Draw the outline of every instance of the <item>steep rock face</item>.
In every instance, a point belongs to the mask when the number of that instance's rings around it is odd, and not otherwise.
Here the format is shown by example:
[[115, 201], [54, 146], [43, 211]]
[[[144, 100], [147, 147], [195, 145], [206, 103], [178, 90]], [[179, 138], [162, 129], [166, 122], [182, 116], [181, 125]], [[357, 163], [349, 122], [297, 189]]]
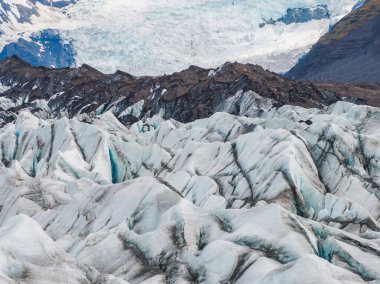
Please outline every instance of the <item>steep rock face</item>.
[[323, 36], [305, 57], [301, 59], [299, 63], [288, 72], [287, 76], [293, 79], [311, 80], [325, 82], [362, 83], [380, 83], [380, 32], [379, 28], [380, 22], [380, 3], [376, 0], [368, 0], [361, 6], [349, 14], [333, 27], [330, 32]]
[[[92, 114], [100, 114], [110, 110], [124, 123], [129, 124], [145, 116], [150, 116], [163, 111], [165, 119], [173, 118], [183, 122], [193, 121], [194, 119], [207, 117], [219, 110], [226, 100], [240, 93], [251, 91], [263, 97], [270, 99], [273, 106], [279, 106], [289, 104], [311, 107], [321, 107], [335, 102], [340, 99], [332, 92], [316, 87], [311, 83], [294, 82], [274, 73], [269, 72], [258, 66], [247, 64], [227, 63], [216, 69], [203, 69], [195, 66], [183, 71], [159, 77], [136, 77], [120, 71], [109, 75], [105, 75], [87, 65], [74, 69], [66, 69], [54, 70], [43, 68], [35, 68], [15, 57], [4, 61], [0, 65], [0, 80], [3, 90], [0, 99], [0, 105], [3, 109], [2, 114], [4, 122], [11, 122], [20, 109], [29, 109], [35, 113], [41, 113], [45, 118], [58, 116], [62, 114], [72, 117], [83, 113]], [[235, 109], [231, 113], [238, 112], [239, 104], [237, 100]], [[255, 99], [253, 94], [250, 99]]]
[[[379, 150], [380, 109], [340, 102], [321, 109], [309, 109], [293, 106], [272, 107], [269, 99], [255, 95], [255, 104], [250, 104], [252, 95], [247, 92], [226, 100], [220, 110], [229, 111], [240, 102], [239, 117], [220, 111], [211, 117], [184, 124], [158, 115], [139, 121], [128, 127], [123, 126], [110, 111], [94, 118], [82, 115], [72, 119], [65, 118], [49, 120], [40, 119], [26, 111], [22, 111], [15, 122], [7, 125], [0, 131], [1, 158], [0, 181], [3, 186], [0, 196], [0, 232], [25, 232], [35, 232], [28, 240], [30, 244], [40, 239], [45, 246], [14, 253], [17, 260], [26, 255], [39, 255], [22, 266], [33, 275], [40, 273], [34, 265], [43, 259], [43, 255], [58, 255], [66, 260], [60, 268], [74, 269], [70, 283], [79, 283], [73, 277], [82, 277], [85, 270], [87, 279], [99, 279], [97, 283], [144, 283], [195, 283], [318, 283], [365, 283], [372, 280], [380, 280], [380, 253]], [[28, 215], [36, 221], [23, 217], [13, 217], [18, 214]]]

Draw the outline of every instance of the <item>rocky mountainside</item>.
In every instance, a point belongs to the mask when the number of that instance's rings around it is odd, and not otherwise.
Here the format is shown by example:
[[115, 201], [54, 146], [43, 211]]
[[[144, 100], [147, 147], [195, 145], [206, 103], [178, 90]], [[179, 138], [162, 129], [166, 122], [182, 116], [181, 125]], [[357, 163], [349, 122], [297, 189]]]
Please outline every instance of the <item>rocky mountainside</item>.
[[264, 0], [245, 1], [227, 0], [183, 0], [158, 1], [154, 0], [61, 0], [54, 1], [42, 0], [2, 0], [0, 4], [0, 59], [16, 54], [33, 65], [59, 68], [77, 66], [87, 63], [106, 73], [112, 73], [119, 69], [138, 75], [160, 75], [185, 69], [190, 65], [195, 65], [214, 68], [227, 61], [234, 61], [255, 63], [277, 72], [287, 72], [306, 51], [335, 23], [359, 4], [362, 0], [277, 0], [276, 2]]
[[320, 107], [332, 104], [341, 99], [332, 92], [317, 87], [312, 84], [292, 81], [255, 65], [234, 63], [227, 63], [216, 69], [203, 69], [195, 66], [183, 71], [159, 77], [136, 77], [120, 71], [109, 75], [104, 74], [87, 65], [72, 69], [50, 69], [33, 67], [16, 57], [0, 62], [0, 82], [2, 87], [0, 101], [0, 106], [3, 110], [0, 114], [4, 123], [13, 121], [21, 109], [28, 109], [42, 118], [55, 118], [64, 115], [71, 118], [83, 114], [95, 115], [110, 111], [125, 124], [131, 124], [146, 116], [150, 116], [162, 112], [165, 119], [172, 118], [182, 122], [189, 122], [199, 118], [206, 118], [229, 105], [231, 113], [239, 115], [250, 115], [250, 107], [261, 106], [264, 102], [253, 95], [247, 96], [246, 92], [250, 91], [266, 99], [265, 104], [268, 108], [281, 106], [287, 104], [309, 107]]
[[363, 5], [349, 14], [333, 27], [330, 32], [323, 36], [305, 57], [295, 66], [291, 69], [287, 75], [293, 79], [318, 81], [320, 82], [363, 83], [380, 83], [380, 2], [377, 0], [366, 0]]

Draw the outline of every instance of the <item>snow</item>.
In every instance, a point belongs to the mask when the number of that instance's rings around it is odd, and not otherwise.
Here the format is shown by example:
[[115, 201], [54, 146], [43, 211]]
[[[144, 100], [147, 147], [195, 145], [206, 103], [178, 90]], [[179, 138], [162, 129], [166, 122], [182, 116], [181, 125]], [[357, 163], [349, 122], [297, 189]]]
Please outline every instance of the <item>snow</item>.
[[0, 83], [0, 94], [5, 92], [12, 88], [11, 86], [5, 86], [1, 84], [1, 81]]
[[[27, 38], [35, 32], [52, 27], [65, 18], [62, 10], [44, 5], [37, 1], [22, 0], [3, 0], [3, 5], [0, 6], [0, 16], [6, 17], [1, 26], [0, 46], [4, 47], [6, 43], [17, 41], [21, 36]], [[9, 4], [10, 10], [5, 9]]]
[[[227, 61], [249, 62], [259, 64], [268, 69], [278, 72], [284, 72], [290, 69], [330, 27], [350, 11], [358, 1], [354, 0], [329, 1], [325, 0], [284, 0], [273, 2], [264, 1], [198, 0], [185, 1], [173, 0], [164, 1], [146, 0], [142, 1], [130, 0], [82, 0], [61, 9], [38, 3], [34, 4], [30, 1], [21, 1], [25, 7], [34, 11], [29, 22], [20, 23], [13, 15], [2, 29], [4, 34], [0, 35], [0, 46], [17, 41], [19, 37], [28, 38], [35, 32], [47, 29], [58, 30], [64, 41], [72, 43], [76, 54], [75, 62], [78, 67], [83, 63], [89, 64], [106, 73], [114, 72], [118, 69], [137, 75], [155, 75], [173, 72], [184, 69], [191, 65], [206, 67], [215, 67]], [[286, 24], [282, 22], [260, 26], [265, 21], [281, 19], [289, 9], [300, 8], [308, 8], [312, 9], [319, 5], [326, 5], [331, 18], [321, 19], [311, 19], [303, 23], [292, 23]], [[16, 12], [16, 0], [6, 0]], [[4, 11], [10, 15], [14, 14]]]
[[[257, 63], [278, 72], [284, 72], [296, 63], [299, 57], [303, 54], [328, 30], [329, 26], [349, 12], [357, 2], [353, 0], [332, 1], [316, 0], [301, 1], [283, 0], [274, 2], [262, 1], [181, 1], [176, 0], [164, 1], [155, 1], [151, 0], [137, 1], [83, 0], [69, 8], [70, 24], [74, 22], [76, 26], [66, 32], [67, 37], [72, 39], [77, 51], [77, 64], [88, 63], [105, 72], [112, 72], [119, 69], [138, 75], [154, 75], [173, 72], [187, 68], [190, 64], [206, 67], [215, 67], [227, 61], [235, 61]], [[277, 19], [284, 15], [289, 8], [313, 7], [319, 5], [328, 5], [332, 19], [315, 20], [305, 23], [267, 25], [261, 29], [258, 25], [265, 19]], [[101, 46], [101, 50], [94, 48], [94, 42]], [[276, 59], [283, 57], [281, 61]]]

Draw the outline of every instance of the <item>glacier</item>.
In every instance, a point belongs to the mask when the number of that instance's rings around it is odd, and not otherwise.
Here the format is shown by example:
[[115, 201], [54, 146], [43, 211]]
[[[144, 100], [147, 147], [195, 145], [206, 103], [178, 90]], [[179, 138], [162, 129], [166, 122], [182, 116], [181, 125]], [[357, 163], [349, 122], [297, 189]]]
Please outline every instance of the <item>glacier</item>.
[[[0, 256], [0, 279], [6, 283], [47, 283], [63, 281], [67, 283], [364, 283], [378, 283], [380, 279], [380, 177], [379, 172], [380, 108], [361, 106], [342, 101], [319, 109], [285, 105], [277, 108], [272, 100], [250, 91], [237, 93], [220, 105], [218, 112], [206, 118], [183, 124], [173, 119], [164, 119], [163, 113], [145, 117], [129, 126], [122, 125], [111, 110], [97, 115], [81, 114], [72, 118], [46, 118], [43, 112], [32, 113], [27, 109], [21, 110], [15, 121], [7, 124], [0, 130]], [[142, 108], [143, 101], [125, 111], [135, 112]]]
[[[162, 1], [150, 0], [98, 0], [58, 1], [4, 0], [0, 10], [0, 19], [4, 15], [0, 36], [0, 49], [7, 47], [7, 52], [3, 51], [3, 56], [15, 54], [31, 54], [25, 58], [31, 63], [51, 67], [64, 67], [79, 66], [86, 62], [104, 73], [112, 73], [119, 69], [137, 75], [158, 75], [167, 74], [184, 69], [191, 65], [213, 68], [227, 61], [234, 61], [254, 63], [276, 72], [286, 72], [294, 65], [329, 28], [358, 5], [359, 0], [284, 0], [272, 2], [261, 0], [193, 0], [189, 1], [169, 0]], [[47, 30], [52, 30], [60, 35], [58, 42], [73, 48], [60, 47], [65, 53], [55, 51], [53, 48], [31, 38], [38, 38]], [[14, 45], [21, 46], [22, 52], [16, 49]], [[33, 47], [26, 45], [24, 41], [29, 42]], [[62, 59], [55, 63], [56, 58]]]

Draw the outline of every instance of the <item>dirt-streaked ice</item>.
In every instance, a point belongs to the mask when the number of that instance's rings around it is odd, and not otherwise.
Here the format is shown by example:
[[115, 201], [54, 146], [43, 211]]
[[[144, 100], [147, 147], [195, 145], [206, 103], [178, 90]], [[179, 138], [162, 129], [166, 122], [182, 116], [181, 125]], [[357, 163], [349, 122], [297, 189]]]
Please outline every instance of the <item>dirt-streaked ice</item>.
[[[42, 283], [41, 265], [46, 268], [49, 281], [58, 281], [56, 277], [65, 277], [67, 283], [144, 283], [191, 283], [361, 283], [380, 279], [380, 208], [379, 177], [380, 109], [340, 102], [323, 109], [307, 109], [291, 106], [276, 108], [269, 101], [249, 92], [240, 93], [226, 102], [221, 111], [208, 118], [184, 124], [157, 116], [140, 121], [126, 129], [110, 111], [95, 117], [47, 120], [35, 116], [27, 111], [22, 111], [14, 123], [6, 125], [0, 132], [0, 182], [2, 186], [0, 193], [1, 277], [10, 283], [20, 279], [29, 283]], [[229, 115], [238, 105], [242, 116]], [[54, 269], [62, 271], [59, 276]]]

